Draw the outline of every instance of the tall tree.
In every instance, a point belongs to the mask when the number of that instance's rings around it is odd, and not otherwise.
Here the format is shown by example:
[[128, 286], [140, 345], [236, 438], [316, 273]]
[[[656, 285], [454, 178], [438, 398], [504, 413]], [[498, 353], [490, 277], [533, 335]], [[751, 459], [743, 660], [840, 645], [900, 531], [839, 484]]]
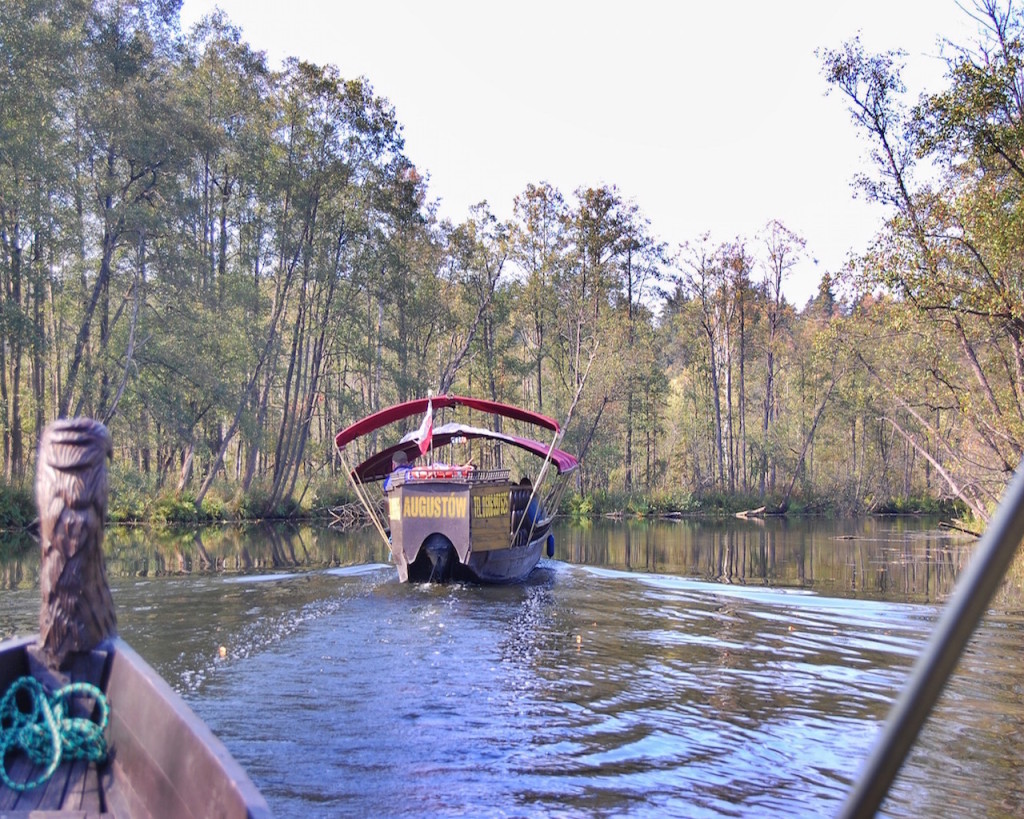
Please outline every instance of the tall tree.
[[[766, 491], [774, 491], [776, 472], [774, 454], [779, 449], [774, 441], [772, 427], [778, 415], [778, 402], [776, 393], [777, 359], [784, 316], [785, 297], [783, 291], [783, 282], [799, 261], [806, 241], [776, 220], [772, 220], [763, 228], [762, 239], [766, 253], [762, 267], [762, 285], [764, 296], [767, 336], [765, 344], [765, 382], [761, 421], [762, 451], [758, 482], [759, 496], [764, 499]], [[770, 452], [774, 456], [769, 460]]]
[[26, 464], [22, 407], [26, 357], [31, 363], [35, 430], [41, 433], [46, 388], [45, 359], [47, 304], [52, 308], [53, 266], [63, 256], [62, 245], [66, 240], [66, 215], [61, 207], [68, 199], [69, 158], [66, 149], [65, 109], [62, 104], [73, 84], [75, 60], [81, 49], [83, 13], [74, 3], [57, 3], [46, 0], [13, 0], [0, 6], [0, 111], [4, 111], [0, 127], [0, 337], [0, 400], [5, 475], [8, 480], [24, 475]]
[[456, 304], [461, 306], [462, 320], [457, 318], [450, 334], [450, 341], [441, 352], [442, 369], [438, 385], [441, 394], [450, 390], [458, 372], [477, 339], [482, 350], [488, 395], [493, 400], [499, 400], [500, 365], [499, 358], [504, 359], [500, 347], [508, 343], [496, 338], [499, 320], [495, 315], [495, 293], [508, 253], [507, 226], [498, 222], [484, 202], [473, 208], [469, 219], [449, 235], [449, 266]]
[[[617, 257], [620, 293], [624, 298], [626, 317], [626, 344], [623, 353], [626, 369], [624, 381], [625, 397], [624, 489], [628, 494], [634, 489], [634, 433], [639, 430], [638, 415], [649, 416], [648, 392], [653, 374], [651, 370], [655, 360], [647, 344], [653, 339], [644, 329], [651, 323], [649, 304], [662, 295], [660, 290], [664, 276], [662, 269], [666, 262], [664, 245], [652, 235], [650, 224], [633, 202], [623, 207], [622, 221], [621, 249]], [[648, 457], [650, 452], [650, 440], [646, 445]], [[643, 429], [650, 428], [646, 422]]]
[[528, 186], [514, 201], [514, 220], [511, 232], [511, 258], [524, 277], [519, 311], [522, 317], [518, 324], [523, 330], [523, 340], [530, 352], [533, 376], [533, 391], [538, 412], [545, 412], [544, 361], [550, 355], [551, 337], [555, 324], [555, 290], [564, 266], [567, 240], [565, 233], [567, 219], [566, 204], [560, 192], [548, 184]]
[[[87, 243], [97, 248], [96, 257], [83, 260], [81, 296], [84, 307], [57, 407], [60, 416], [83, 411], [102, 417], [108, 416], [111, 402], [111, 320], [121, 305], [111, 305], [111, 283], [118, 270], [119, 253], [126, 248], [135, 248], [163, 193], [162, 186], [172, 183], [188, 152], [188, 130], [170, 88], [178, 3], [135, 0], [126, 3], [94, 4], [86, 20], [85, 41], [79, 64], [81, 87], [75, 97], [77, 197], [83, 210], [80, 228], [84, 239], [96, 224], [98, 235]], [[94, 338], [94, 322], [98, 322], [98, 338]], [[87, 377], [80, 375], [84, 364]]]
[[[921, 320], [932, 322], [959, 354], [949, 369], [928, 374], [971, 424], [973, 438], [958, 452], [949, 452], [933, 464], [945, 477], [950, 491], [963, 499], [982, 520], [1024, 451], [1024, 317], [1020, 312], [1019, 269], [1024, 252], [1021, 195], [1024, 190], [1024, 117], [1024, 13], [989, 0], [976, 4], [974, 16], [988, 25], [978, 48], [960, 48], [950, 62], [950, 87], [944, 92], [927, 97], [912, 111], [901, 104], [900, 53], [867, 55], [857, 40], [822, 54], [825, 74], [832, 87], [845, 94], [855, 123], [873, 139], [876, 174], [861, 181], [866, 191], [893, 211], [886, 231], [857, 272], [862, 290], [881, 285], [913, 306]], [[890, 401], [913, 421], [905, 426], [894, 421], [894, 427], [923, 458], [932, 450], [935, 433], [927, 419], [936, 407], [919, 412], [917, 396], [888, 381]], [[918, 161], [926, 161], [934, 173], [914, 178]]]
[[715, 483], [718, 488], [725, 486], [726, 470], [720, 385], [721, 333], [722, 318], [721, 301], [724, 289], [724, 272], [721, 266], [718, 249], [711, 247], [709, 235], [704, 235], [699, 243], [689, 243], [681, 249], [679, 261], [680, 285], [699, 308], [698, 319], [707, 346], [709, 385], [712, 403], [715, 462]]

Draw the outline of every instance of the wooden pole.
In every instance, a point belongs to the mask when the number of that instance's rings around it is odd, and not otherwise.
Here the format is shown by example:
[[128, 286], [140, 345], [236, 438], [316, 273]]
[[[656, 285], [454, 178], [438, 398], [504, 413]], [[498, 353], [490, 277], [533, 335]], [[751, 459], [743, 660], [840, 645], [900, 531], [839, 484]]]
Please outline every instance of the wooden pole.
[[36, 498], [39, 509], [41, 552], [40, 581], [41, 597], [39, 649], [47, 665], [54, 670], [67, 666], [78, 652], [89, 652], [116, 634], [116, 617], [106, 575], [102, 545], [108, 498], [107, 461], [112, 455], [112, 443], [105, 425], [91, 419], [61, 419], [48, 425], [41, 436], [37, 461]]

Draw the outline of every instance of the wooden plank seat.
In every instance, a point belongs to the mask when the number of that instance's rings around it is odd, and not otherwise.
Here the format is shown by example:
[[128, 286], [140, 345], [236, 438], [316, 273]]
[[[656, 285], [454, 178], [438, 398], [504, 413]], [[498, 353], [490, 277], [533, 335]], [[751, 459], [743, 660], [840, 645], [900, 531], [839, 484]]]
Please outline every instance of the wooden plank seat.
[[[63, 759], [47, 781], [32, 789], [21, 791], [4, 786], [0, 787], [0, 819], [27, 816], [31, 811], [33, 819], [47, 814], [65, 816], [105, 816], [102, 780], [104, 766], [82, 759]], [[18, 677], [32, 676], [51, 690], [69, 682], [86, 682], [99, 687], [104, 686], [109, 657], [107, 651], [94, 651], [78, 656], [67, 673], [57, 676], [40, 660], [35, 643], [31, 638], [6, 642], [2, 646], [0, 669], [0, 692], [6, 691]], [[27, 782], [37, 779], [45, 770], [44, 766], [34, 764], [23, 752], [8, 756], [8, 773], [14, 782]], [[91, 700], [87, 706], [76, 700], [73, 716], [91, 716], [85, 712], [92, 709]]]
[[[20, 792], [6, 787], [0, 790], [0, 816], [4, 819], [30, 815], [38, 816], [40, 811], [64, 815], [79, 815], [93, 817], [104, 816], [101, 793], [100, 775], [96, 764], [83, 760], [63, 761], [48, 781], [34, 789]], [[40, 769], [22, 756], [8, 768], [14, 781], [25, 781], [40, 774]]]

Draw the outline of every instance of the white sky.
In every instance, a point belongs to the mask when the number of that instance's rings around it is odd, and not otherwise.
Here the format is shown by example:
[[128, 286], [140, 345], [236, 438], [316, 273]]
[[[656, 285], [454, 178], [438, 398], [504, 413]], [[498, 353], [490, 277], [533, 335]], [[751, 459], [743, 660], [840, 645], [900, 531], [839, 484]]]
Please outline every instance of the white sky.
[[902, 47], [908, 53], [905, 80], [911, 95], [944, 87], [940, 40], [971, 44], [978, 26], [951, 0], [775, 0], [680, 2], [676, 0], [521, 0], [506, 3], [466, 0], [185, 0], [181, 18], [183, 29], [219, 5], [252, 47], [266, 51], [274, 65], [289, 55], [337, 67], [343, 77], [363, 76], [394, 106], [406, 140], [406, 154], [429, 179], [430, 197], [441, 200], [441, 215], [461, 222], [471, 206], [485, 199], [499, 219], [511, 216], [513, 200], [530, 183], [550, 182], [568, 197], [580, 186], [614, 185], [649, 218], [654, 234], [673, 248], [708, 231], [715, 242], [753, 236], [773, 217], [806, 239], [808, 260], [794, 271], [785, 292], [800, 307], [816, 290], [822, 272], [839, 270], [850, 252], [866, 249], [881, 213], [853, 195], [852, 178], [866, 161], [867, 143], [855, 133], [841, 96], [827, 96], [815, 48], [835, 48], [858, 33], [869, 52]]

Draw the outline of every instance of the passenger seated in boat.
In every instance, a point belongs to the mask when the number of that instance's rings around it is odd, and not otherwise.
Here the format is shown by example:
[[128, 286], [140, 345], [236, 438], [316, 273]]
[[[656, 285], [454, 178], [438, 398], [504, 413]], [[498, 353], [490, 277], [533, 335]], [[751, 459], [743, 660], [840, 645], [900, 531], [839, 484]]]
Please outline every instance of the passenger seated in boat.
[[530, 498], [529, 503], [525, 512], [525, 520], [531, 527], [535, 525], [540, 515], [540, 506], [532, 488], [532, 483], [529, 477], [523, 476], [520, 481], [520, 486], [530, 493]]
[[404, 451], [400, 450], [393, 457], [391, 472], [385, 480], [384, 489], [386, 491], [390, 490], [394, 477], [400, 472], [405, 472], [412, 468]]

